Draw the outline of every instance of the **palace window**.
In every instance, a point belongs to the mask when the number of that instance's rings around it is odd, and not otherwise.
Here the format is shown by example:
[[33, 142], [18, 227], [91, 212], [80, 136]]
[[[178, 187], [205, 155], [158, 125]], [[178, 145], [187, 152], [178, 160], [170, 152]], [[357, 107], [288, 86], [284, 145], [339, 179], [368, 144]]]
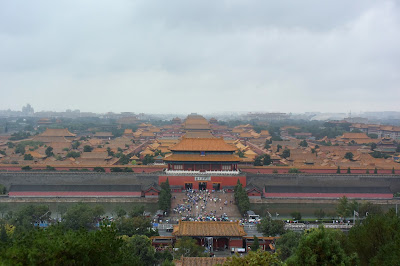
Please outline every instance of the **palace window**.
[[231, 169], [231, 165], [222, 165], [222, 171], [230, 171]]
[[183, 165], [174, 165], [174, 170], [183, 170]]
[[201, 156], [205, 156], [205, 151], [201, 151], [200, 154]]

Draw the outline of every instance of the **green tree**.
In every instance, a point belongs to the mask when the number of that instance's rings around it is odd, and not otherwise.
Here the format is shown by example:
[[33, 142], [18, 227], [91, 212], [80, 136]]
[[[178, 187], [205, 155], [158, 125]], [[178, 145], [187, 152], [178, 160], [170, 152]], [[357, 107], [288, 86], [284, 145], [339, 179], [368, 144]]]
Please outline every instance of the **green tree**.
[[2, 220], [4, 218], [4, 214], [9, 210], [9, 205], [5, 203], [0, 203], [0, 212]]
[[263, 157], [263, 165], [270, 165], [272, 163], [271, 156], [267, 154], [266, 153]]
[[323, 219], [326, 215], [326, 213], [321, 209], [317, 209], [319, 210], [315, 210], [314, 215], [317, 219]]
[[288, 172], [289, 173], [301, 173], [301, 171], [297, 168], [290, 168]]
[[299, 144], [301, 147], [308, 147], [308, 144], [306, 140], [301, 141]]
[[350, 174], [351, 173], [351, 169], [352, 168], [348, 167], [347, 172], [347, 174]]
[[302, 236], [302, 234], [294, 231], [288, 231], [288, 232], [284, 234], [279, 238], [276, 241], [276, 250], [277, 250], [279, 255], [278, 255], [281, 260], [284, 261], [294, 254], [297, 248], [299, 243]]
[[374, 174], [378, 174], [378, 170], [375, 166], [374, 170]]
[[80, 152], [75, 151], [71, 151], [67, 153], [66, 157], [68, 158], [73, 157], [71, 158], [76, 158], [80, 157]]
[[114, 153], [109, 146], [108, 148], [107, 146], [107, 150], [108, 156], [113, 156], [113, 158], [115, 154]]
[[122, 154], [120, 157], [119, 162], [119, 164], [124, 165], [129, 164], [130, 157], [126, 155]]
[[0, 252], [0, 261], [5, 265], [114, 265], [123, 264], [121, 253], [124, 243], [122, 239], [116, 237], [115, 231], [112, 227], [90, 232], [83, 230], [76, 231], [66, 230], [61, 226], [51, 226], [45, 230], [40, 229], [32, 230], [19, 234], [17, 239], [10, 244], [3, 252]]
[[[382, 215], [383, 213], [383, 211], [380, 205], [374, 204], [370, 202], [366, 201], [367, 202], [363, 202], [359, 205], [358, 212], [360, 217], [366, 217], [369, 215]], [[356, 208], [355, 210], [357, 210]]]
[[245, 155], [244, 151], [239, 149], [236, 153], [240, 158], [244, 158], [245, 156]]
[[66, 213], [67, 209], [68, 209], [66, 205], [62, 204], [61, 204], [57, 206], [57, 210], [58, 214], [60, 214], [61, 217]]
[[303, 235], [293, 256], [292, 256], [286, 261], [287, 265], [355, 265], [357, 256], [355, 254], [348, 255], [345, 250], [345, 236], [341, 231], [330, 229], [325, 229], [322, 225], [317, 229], [313, 230], [308, 233]]
[[351, 152], [347, 152], [344, 156], [344, 158], [349, 160], [353, 160], [354, 154]]
[[104, 168], [102, 167], [94, 167], [93, 170], [95, 172], [106, 172]]
[[72, 149], [76, 149], [82, 144], [78, 141], [73, 141], [71, 145]]
[[293, 219], [296, 220], [301, 220], [302, 217], [300, 212], [296, 211], [294, 212], [293, 212], [290, 214]]
[[360, 260], [360, 265], [397, 265], [400, 260], [400, 219], [393, 210], [392, 210], [384, 215], [375, 214], [368, 215], [366, 219], [362, 223], [351, 228], [348, 235], [350, 250], [357, 253]]
[[21, 167], [21, 170], [28, 171], [32, 169], [29, 165], [27, 166], [25, 166]]
[[142, 162], [145, 166], [146, 165], [154, 163], [154, 156], [152, 156], [148, 154], [143, 158]]
[[227, 258], [226, 262], [222, 265], [227, 266], [236, 266], [247, 265], [268, 266], [278, 266], [283, 265], [282, 261], [279, 258], [277, 253], [272, 253], [264, 251], [260, 249], [255, 252], [250, 252], [245, 256], [241, 256], [237, 255], [233, 256]]
[[142, 216], [145, 210], [145, 209], [144, 205], [135, 205], [129, 213], [129, 216], [134, 217]]
[[165, 211], [169, 211], [171, 206], [171, 200], [172, 196], [168, 178], [167, 178], [166, 182], [162, 182], [160, 186], [161, 186], [161, 190], [159, 196], [158, 204], [160, 209]]
[[377, 148], [377, 144], [375, 143], [371, 143], [370, 148], [372, 151], [376, 149]]
[[25, 152], [25, 145], [24, 145], [21, 143], [19, 143], [15, 148], [15, 153], [18, 154], [22, 154], [22, 156]]
[[32, 155], [30, 154], [24, 154], [24, 160], [33, 160], [34, 159]]
[[93, 149], [94, 148], [89, 145], [85, 145], [83, 151], [86, 152], [91, 152]]
[[183, 237], [179, 239], [178, 239], [175, 245], [176, 250], [175, 253], [175, 257], [178, 258], [182, 256], [187, 257], [204, 257], [205, 255], [204, 251], [204, 247], [197, 245], [197, 241], [195, 239], [188, 237]]
[[254, 235], [254, 240], [252, 245], [250, 246], [251, 250], [252, 251], [256, 251], [260, 248], [259, 244], [259, 240], [258, 237]]
[[6, 230], [6, 226], [5, 223], [0, 223], [0, 249], [1, 251], [2, 244], [7, 244], [8, 240], [9, 240], [8, 237]]
[[125, 235], [129, 236], [138, 235], [144, 235], [149, 236], [158, 235], [158, 232], [153, 230], [151, 222], [149, 218], [141, 216], [136, 216], [138, 217], [122, 217], [118, 218], [115, 222], [116, 227], [118, 235]]
[[282, 149], [282, 146], [279, 144], [278, 143], [276, 152], [277, 152], [281, 151], [279, 150]]
[[262, 156], [257, 156], [254, 160], [253, 165], [256, 166], [262, 166]]
[[68, 209], [63, 217], [63, 224], [65, 228], [70, 229], [77, 230], [81, 228], [88, 229], [86, 230], [94, 229], [99, 217], [105, 211], [100, 209], [92, 208], [88, 205], [84, 203], [78, 203]]
[[55, 171], [56, 169], [56, 168], [49, 165], [46, 165], [46, 170], [49, 171]]
[[118, 218], [126, 216], [127, 212], [122, 207], [118, 205], [115, 210], [115, 212]]
[[339, 167], [338, 165], [336, 173], [339, 174], [341, 173], [340, 165]]
[[282, 153], [282, 157], [286, 159], [286, 158], [290, 157], [290, 150], [286, 148], [286, 150], [285, 148], [283, 152]]
[[[154, 265], [156, 261], [155, 253], [155, 249], [151, 246], [151, 240], [147, 236], [141, 235], [132, 235], [134, 236], [124, 239], [125, 243], [123, 250], [123, 261], [129, 261], [132, 263], [129, 265]], [[136, 264], [137, 261], [141, 264]]]
[[32, 228], [34, 223], [39, 223], [42, 221], [47, 221], [51, 218], [51, 213], [48, 205], [35, 205], [31, 204], [26, 206], [22, 208], [15, 214], [13, 224], [17, 226], [17, 230], [28, 230]]
[[123, 172], [123, 169], [119, 167], [114, 167], [109, 170], [112, 172]]
[[264, 146], [264, 150], [265, 149], [267, 150], [271, 148], [271, 146], [268, 140], [267, 140]]
[[48, 146], [45, 151], [46, 156], [49, 157], [53, 156], [54, 155], [53, 150], [54, 149], [50, 146]]
[[285, 225], [283, 221], [279, 220], [272, 220], [270, 217], [266, 216], [268, 217], [264, 217], [258, 225], [257, 223], [257, 227], [260, 232], [265, 236], [272, 236], [281, 235], [285, 233], [284, 225]]
[[345, 219], [345, 218], [350, 216], [351, 212], [350, 207], [348, 200], [346, 196], [344, 196], [340, 198], [338, 204], [336, 208], [336, 211], [338, 215]]
[[250, 203], [249, 198], [246, 191], [242, 186], [239, 179], [238, 178], [237, 184], [234, 189], [234, 194], [235, 202], [237, 205], [241, 214], [243, 214], [247, 212], [250, 208]]
[[15, 147], [15, 144], [12, 142], [7, 142], [8, 149], [9, 147], [10, 149]]

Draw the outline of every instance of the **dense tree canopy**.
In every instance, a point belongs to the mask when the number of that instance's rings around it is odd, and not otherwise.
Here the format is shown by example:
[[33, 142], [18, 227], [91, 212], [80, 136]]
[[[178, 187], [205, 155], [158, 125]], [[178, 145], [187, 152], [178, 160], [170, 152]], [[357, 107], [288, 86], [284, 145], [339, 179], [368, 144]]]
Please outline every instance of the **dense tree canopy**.
[[238, 178], [237, 184], [234, 189], [234, 194], [235, 202], [237, 205], [241, 214], [245, 214], [250, 208], [250, 203], [249, 198], [245, 189], [240, 182], [240, 181]]
[[138, 235], [145, 235], [150, 237], [151, 236], [158, 235], [158, 232], [152, 229], [152, 225], [150, 219], [142, 216], [138, 216], [134, 217], [122, 217], [118, 218], [115, 222], [118, 235], [125, 235], [129, 236]]
[[356, 226], [351, 229], [348, 236], [350, 249], [358, 254], [360, 261], [362, 265], [397, 265], [400, 260], [400, 219], [393, 210], [384, 215], [374, 214], [369, 214], [366, 219], [362, 221], [362, 223]]
[[286, 261], [287, 265], [338, 265], [353, 265], [356, 261], [357, 257], [356, 254], [348, 255], [345, 250], [345, 236], [341, 231], [330, 229], [325, 229], [322, 225], [319, 229], [312, 230], [301, 238], [298, 246], [293, 256]]
[[175, 252], [175, 258], [178, 258], [182, 256], [187, 257], [202, 257], [206, 255], [204, 251], [204, 247], [197, 245], [197, 241], [195, 239], [188, 237], [181, 237], [176, 243], [175, 248], [177, 249]]
[[257, 250], [256, 252], [251, 251], [245, 256], [240, 256], [236, 255], [228, 258], [226, 262], [222, 265], [227, 266], [238, 266], [247, 265], [268, 266], [274, 266], [283, 265], [282, 261], [279, 258], [277, 253], [273, 253], [267, 252], [261, 250]]
[[285, 233], [284, 224], [285, 223], [281, 220], [273, 220], [271, 217], [267, 216], [260, 220], [262, 221], [257, 225], [259, 232], [263, 232], [261, 233], [265, 236], [273, 236], [280, 235]]
[[63, 222], [64, 226], [68, 229], [72, 229], [77, 230], [81, 228], [85, 228], [89, 230], [94, 229], [99, 220], [99, 218], [104, 212], [103, 207], [99, 205], [92, 208], [88, 205], [83, 203], [79, 203], [69, 208], [63, 217]]
[[67, 230], [61, 225], [55, 225], [44, 230], [36, 228], [20, 234], [17, 238], [8, 245], [3, 247], [0, 253], [0, 264], [9, 265], [145, 265], [151, 265], [154, 261], [154, 250], [151, 246], [150, 240], [144, 236], [136, 236], [125, 240], [117, 237], [116, 232], [113, 227], [104, 227], [100, 230], [90, 232], [84, 229], [78, 230]]
[[288, 232], [281, 236], [276, 242], [276, 250], [277, 248], [279, 258], [284, 261], [294, 254], [296, 250], [302, 236], [302, 233], [300, 233], [293, 231], [288, 231]]
[[167, 178], [166, 182], [161, 183], [161, 190], [159, 196], [158, 204], [160, 209], [165, 211], [169, 211], [171, 207], [171, 200], [172, 196], [168, 178]]

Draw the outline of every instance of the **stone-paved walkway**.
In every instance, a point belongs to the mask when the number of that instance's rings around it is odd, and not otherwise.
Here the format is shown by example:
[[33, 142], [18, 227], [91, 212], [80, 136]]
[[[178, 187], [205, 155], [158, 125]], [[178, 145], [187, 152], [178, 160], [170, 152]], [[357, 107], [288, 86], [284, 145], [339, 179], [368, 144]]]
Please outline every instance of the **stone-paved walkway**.
[[[175, 221], [183, 218], [189, 215], [194, 218], [203, 217], [213, 217], [220, 218], [222, 214], [223, 216], [225, 213], [229, 220], [237, 220], [242, 218], [237, 207], [234, 203], [234, 193], [223, 193], [222, 191], [214, 192], [185, 192], [187, 191], [179, 193], [172, 193], [172, 198], [171, 211], [169, 216]], [[205, 198], [207, 198], [207, 204], [205, 204]]]

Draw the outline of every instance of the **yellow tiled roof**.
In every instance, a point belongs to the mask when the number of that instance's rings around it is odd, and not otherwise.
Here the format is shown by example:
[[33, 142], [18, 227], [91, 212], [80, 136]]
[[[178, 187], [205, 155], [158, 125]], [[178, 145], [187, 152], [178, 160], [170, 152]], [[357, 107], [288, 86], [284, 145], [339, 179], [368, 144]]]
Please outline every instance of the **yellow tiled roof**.
[[235, 147], [226, 143], [222, 138], [183, 138], [179, 143], [169, 149], [173, 150], [171, 151], [233, 151], [231, 152], [236, 151]]
[[224, 222], [214, 221], [198, 222], [184, 221], [180, 221], [178, 225], [174, 226], [173, 233], [171, 233], [175, 236], [211, 236], [229, 236], [233, 237], [234, 236], [241, 237], [247, 235], [247, 234], [244, 230], [243, 226], [240, 225], [239, 222]]
[[199, 154], [173, 154], [167, 158], [163, 159], [166, 161], [193, 161], [214, 162], [238, 162], [242, 160], [239, 157], [232, 154], [228, 155], [220, 155], [222, 154], [210, 155], [202, 156]]

